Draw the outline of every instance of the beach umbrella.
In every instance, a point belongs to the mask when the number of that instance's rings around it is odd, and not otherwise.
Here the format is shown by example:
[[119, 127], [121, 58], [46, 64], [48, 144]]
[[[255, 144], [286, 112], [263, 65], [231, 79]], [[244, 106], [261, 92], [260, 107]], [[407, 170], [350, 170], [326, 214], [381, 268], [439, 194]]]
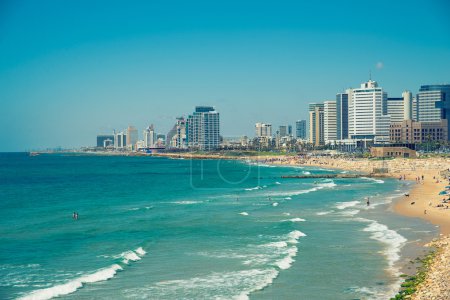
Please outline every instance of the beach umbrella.
[[439, 195], [445, 195], [448, 193], [446, 191], [443, 191], [439, 192]]
[[450, 189], [450, 184], [449, 186], [445, 186], [446, 189]]

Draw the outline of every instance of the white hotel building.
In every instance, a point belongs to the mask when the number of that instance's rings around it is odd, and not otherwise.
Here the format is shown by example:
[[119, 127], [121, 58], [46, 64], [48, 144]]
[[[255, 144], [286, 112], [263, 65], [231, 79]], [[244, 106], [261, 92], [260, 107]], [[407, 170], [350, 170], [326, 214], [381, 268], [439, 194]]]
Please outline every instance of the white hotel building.
[[349, 90], [349, 103], [348, 107], [349, 119], [349, 137], [352, 139], [363, 140], [372, 139], [376, 142], [382, 142], [389, 141], [390, 115], [383, 115], [383, 103], [386, 103], [387, 95], [378, 85], [376, 81], [369, 80], [369, 81], [361, 84], [361, 88]]

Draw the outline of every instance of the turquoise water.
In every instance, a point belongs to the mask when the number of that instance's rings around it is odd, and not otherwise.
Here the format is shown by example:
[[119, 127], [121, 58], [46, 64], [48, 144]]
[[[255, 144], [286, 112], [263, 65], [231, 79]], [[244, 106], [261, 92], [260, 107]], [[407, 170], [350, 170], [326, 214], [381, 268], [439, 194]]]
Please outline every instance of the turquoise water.
[[[401, 217], [390, 212], [389, 203], [410, 188], [410, 183], [389, 179], [377, 180], [369, 178], [324, 180], [302, 179], [281, 179], [282, 175], [339, 172], [317, 168], [276, 167], [236, 161], [196, 160], [172, 160], [164, 158], [45, 155], [30, 157], [24, 154], [0, 154], [0, 299], [48, 299], [59, 296], [70, 299], [302, 299], [387, 299], [397, 291], [400, 267], [408, 263], [407, 250], [436, 235], [436, 228], [419, 220]], [[369, 195], [372, 204], [367, 208], [364, 198]], [[74, 211], [79, 213], [78, 221], [71, 218]]]

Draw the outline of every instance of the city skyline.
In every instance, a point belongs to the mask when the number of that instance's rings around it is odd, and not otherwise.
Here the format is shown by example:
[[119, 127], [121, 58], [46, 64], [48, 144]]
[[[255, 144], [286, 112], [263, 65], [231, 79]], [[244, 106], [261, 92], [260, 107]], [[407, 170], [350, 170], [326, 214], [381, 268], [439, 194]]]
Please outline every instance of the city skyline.
[[[184, 115], [198, 105], [214, 105], [221, 113], [221, 132], [223, 136], [253, 136], [255, 122], [266, 122], [278, 126], [308, 119], [308, 103], [335, 100], [336, 94], [367, 80], [370, 76], [382, 85], [389, 97], [400, 97], [405, 89], [417, 94], [421, 85], [446, 83], [450, 77], [450, 50], [449, 19], [444, 15], [449, 7], [444, 1], [377, 2], [373, 16], [357, 13], [364, 7], [355, 2], [319, 4], [277, 3], [215, 4], [201, 3], [189, 4], [177, 3], [175, 9], [164, 4], [139, 2], [133, 8], [115, 3], [98, 2], [61, 3], [50, 1], [39, 3], [25, 1], [18, 4], [9, 1], [2, 4], [2, 35], [0, 39], [0, 91], [3, 107], [0, 114], [0, 126], [8, 129], [0, 151], [14, 151], [61, 146], [69, 148], [91, 145], [96, 134], [110, 134], [113, 129], [125, 129], [131, 124], [141, 131], [150, 124], [155, 124], [158, 132], [167, 134], [178, 117]], [[383, 23], [376, 17], [377, 13], [383, 13]], [[320, 15], [311, 13], [321, 11]]]

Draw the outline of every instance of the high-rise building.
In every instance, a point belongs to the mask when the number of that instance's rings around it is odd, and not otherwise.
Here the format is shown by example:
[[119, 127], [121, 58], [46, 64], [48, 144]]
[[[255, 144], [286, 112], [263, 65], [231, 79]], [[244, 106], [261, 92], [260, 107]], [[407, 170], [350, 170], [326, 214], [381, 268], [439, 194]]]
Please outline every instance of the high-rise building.
[[[450, 84], [442, 84], [438, 85], [423, 85], [421, 86], [417, 95], [417, 107], [418, 121], [423, 122], [436, 122], [442, 119], [448, 119], [450, 116]], [[448, 122], [449, 127], [450, 126], [450, 122]], [[450, 139], [450, 136], [447, 137]]]
[[129, 126], [127, 129], [126, 142], [127, 146], [132, 147], [130, 148], [134, 149], [135, 145], [138, 140], [138, 130], [133, 126]]
[[172, 148], [183, 149], [187, 147], [186, 125], [186, 121], [183, 117], [179, 117], [173, 127], [167, 135], [167, 139], [166, 137], [168, 147]]
[[369, 80], [368, 82], [362, 83], [360, 89], [352, 89], [349, 93], [349, 137], [353, 139], [364, 140], [370, 139], [376, 142], [385, 142], [389, 140], [389, 133], [390, 119], [389, 115], [383, 114], [383, 103], [386, 103], [387, 95], [383, 90], [375, 81]]
[[412, 102], [412, 120], [417, 121], [418, 121], [418, 112], [417, 97], [413, 97]]
[[288, 130], [286, 125], [283, 125], [279, 126], [279, 136], [280, 138], [285, 137], [288, 135]]
[[419, 90], [419, 93], [417, 94], [418, 114], [418, 121], [428, 121], [426, 122], [439, 121], [445, 118], [445, 107], [442, 107], [441, 102], [450, 102], [450, 85], [422, 85]]
[[97, 147], [104, 148], [108, 147], [106, 146], [114, 145], [114, 135], [97, 135]]
[[310, 103], [309, 106], [309, 141], [315, 146], [319, 146], [324, 145], [324, 103]]
[[324, 142], [327, 144], [337, 140], [337, 129], [336, 108], [336, 101], [325, 101], [324, 104]]
[[114, 142], [114, 148], [119, 149], [121, 149], [127, 146], [127, 134], [122, 131], [123, 132], [117, 132], [119, 133], [114, 132], [114, 137], [115, 135]]
[[288, 125], [288, 136], [293, 137], [292, 125]]
[[383, 106], [383, 115], [389, 115], [390, 117], [391, 122], [400, 122], [404, 120], [404, 100], [401, 96], [396, 98], [386, 98], [384, 103]]
[[307, 136], [306, 127], [306, 120], [299, 120], [297, 121], [296, 122], [296, 137], [297, 139], [301, 139], [305, 140]]
[[336, 135], [338, 140], [341, 140], [348, 139], [348, 99], [349, 95], [348, 91], [345, 93], [338, 93], [336, 96]]
[[410, 91], [405, 91], [402, 93], [402, 97], [394, 98], [386, 98], [383, 107], [383, 115], [390, 115], [390, 123], [397, 122], [401, 122], [404, 120], [413, 120], [413, 102], [412, 95]]
[[150, 126], [146, 128], [143, 132], [144, 142], [144, 147], [148, 148], [155, 147], [157, 139], [155, 129], [154, 131], [154, 126], [152, 123]]
[[208, 151], [218, 148], [220, 141], [220, 123], [219, 114], [213, 107], [205, 106], [197, 106], [194, 113], [188, 117], [187, 122], [187, 138], [189, 147], [196, 149]]
[[255, 131], [256, 137], [272, 137], [272, 126], [271, 124], [261, 123], [256, 123], [255, 126]]
[[[414, 116], [413, 111], [413, 100], [412, 93], [409, 91], [405, 91], [402, 93], [403, 101], [403, 111], [404, 113], [403, 120], [414, 120], [413, 117]], [[391, 118], [391, 122], [393, 122], [392, 117]]]

